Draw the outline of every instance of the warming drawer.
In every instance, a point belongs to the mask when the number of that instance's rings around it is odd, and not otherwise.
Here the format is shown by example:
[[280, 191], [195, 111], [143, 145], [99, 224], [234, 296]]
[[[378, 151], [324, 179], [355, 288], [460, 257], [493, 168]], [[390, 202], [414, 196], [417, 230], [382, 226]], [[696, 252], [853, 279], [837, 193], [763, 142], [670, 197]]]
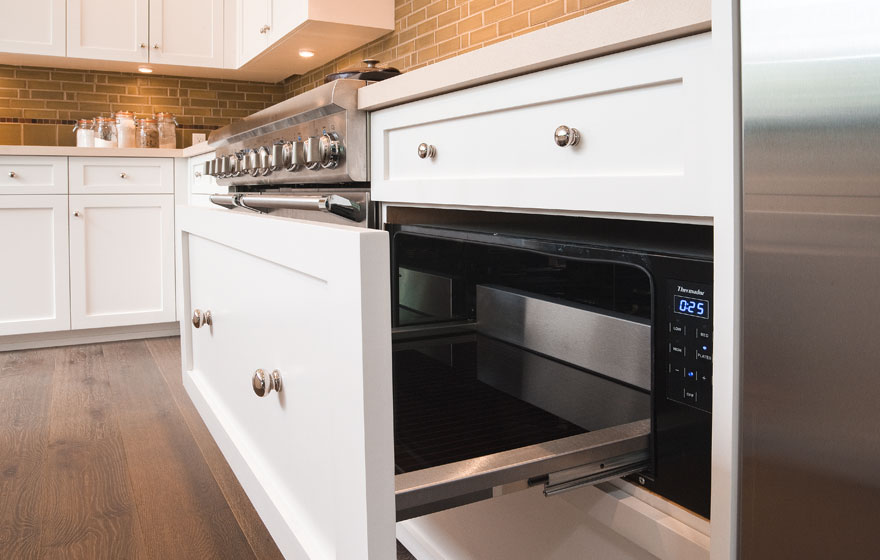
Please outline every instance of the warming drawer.
[[223, 453], [282, 552], [288, 557], [382, 559], [393, 557], [396, 521], [536, 484], [544, 485], [549, 493], [643, 468], [648, 460], [650, 403], [648, 392], [559, 362], [512, 343], [496, 332], [490, 337], [471, 325], [415, 327], [391, 330], [389, 236], [382, 231], [182, 206], [178, 208], [180, 255], [179, 293], [184, 385]]

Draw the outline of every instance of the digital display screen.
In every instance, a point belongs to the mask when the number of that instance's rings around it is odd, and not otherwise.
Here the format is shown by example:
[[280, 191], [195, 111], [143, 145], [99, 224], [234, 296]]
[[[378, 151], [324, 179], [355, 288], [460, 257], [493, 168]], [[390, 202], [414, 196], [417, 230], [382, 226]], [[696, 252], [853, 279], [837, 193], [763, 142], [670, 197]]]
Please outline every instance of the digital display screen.
[[709, 302], [705, 300], [685, 297], [676, 295], [674, 298], [674, 312], [682, 314], [702, 318], [709, 318]]

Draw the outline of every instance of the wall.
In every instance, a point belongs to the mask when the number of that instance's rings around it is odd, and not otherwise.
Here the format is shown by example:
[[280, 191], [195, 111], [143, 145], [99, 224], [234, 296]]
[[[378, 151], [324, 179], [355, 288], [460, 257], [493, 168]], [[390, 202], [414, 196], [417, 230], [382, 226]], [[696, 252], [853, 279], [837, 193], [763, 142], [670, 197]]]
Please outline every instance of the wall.
[[626, 0], [395, 0], [395, 30], [390, 34], [302, 76], [294, 76], [283, 81], [287, 97], [301, 93], [321, 84], [325, 75], [360, 64], [363, 59], [372, 58], [380, 60], [381, 64], [408, 71], [576, 17], [622, 3]]
[[0, 65], [0, 145], [75, 145], [75, 136], [72, 130], [76, 120], [123, 110], [135, 111], [139, 117], [161, 111], [175, 113], [178, 123], [178, 147], [190, 146], [192, 132], [206, 132], [285, 99], [283, 84], [269, 84], [224, 80], [199, 79], [112, 72], [65, 70]]
[[135, 111], [140, 116], [161, 111], [174, 112], [179, 123], [178, 147], [190, 146], [192, 133], [208, 131], [322, 84], [325, 75], [360, 64], [364, 58], [375, 58], [405, 72], [626, 1], [622, 0], [395, 0], [395, 31], [304, 75], [291, 77], [277, 84], [156, 76], [132, 73], [66, 70], [0, 65], [0, 145], [73, 145], [76, 139], [72, 130], [75, 120], [122, 110]]

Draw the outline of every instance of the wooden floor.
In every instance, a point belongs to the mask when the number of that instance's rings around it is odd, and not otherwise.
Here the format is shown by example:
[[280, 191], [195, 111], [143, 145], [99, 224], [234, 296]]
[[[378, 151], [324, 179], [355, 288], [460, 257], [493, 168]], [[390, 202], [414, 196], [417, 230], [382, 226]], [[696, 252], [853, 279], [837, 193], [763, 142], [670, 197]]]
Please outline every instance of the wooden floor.
[[[281, 559], [280, 554], [185, 393], [181, 381], [178, 337], [0, 353], [0, 559], [62, 558], [67, 559]], [[397, 558], [412, 558], [400, 546]]]

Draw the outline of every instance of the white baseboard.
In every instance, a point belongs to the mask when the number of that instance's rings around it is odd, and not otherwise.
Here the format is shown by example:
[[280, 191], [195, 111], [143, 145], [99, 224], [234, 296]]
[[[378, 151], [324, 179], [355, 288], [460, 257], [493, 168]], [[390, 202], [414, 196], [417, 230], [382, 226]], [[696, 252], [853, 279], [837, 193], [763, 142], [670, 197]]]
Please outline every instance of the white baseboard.
[[172, 336], [179, 336], [179, 322], [174, 322], [164, 323], [67, 331], [61, 331], [20, 335], [13, 335], [0, 337], [0, 351], [7, 351], [109, 342], [114, 341]]

